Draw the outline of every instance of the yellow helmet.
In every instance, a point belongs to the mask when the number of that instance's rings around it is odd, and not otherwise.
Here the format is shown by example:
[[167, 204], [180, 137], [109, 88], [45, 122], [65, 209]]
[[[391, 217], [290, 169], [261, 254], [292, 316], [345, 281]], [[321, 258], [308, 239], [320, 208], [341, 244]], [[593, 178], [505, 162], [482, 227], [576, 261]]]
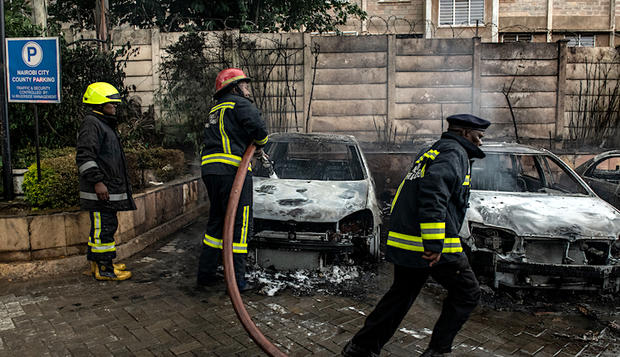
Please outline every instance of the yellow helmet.
[[110, 102], [116, 102], [120, 103], [121, 99], [119, 91], [115, 87], [108, 83], [104, 82], [96, 82], [91, 84], [87, 87], [86, 91], [83, 96], [83, 103], [90, 104], [102, 104]]

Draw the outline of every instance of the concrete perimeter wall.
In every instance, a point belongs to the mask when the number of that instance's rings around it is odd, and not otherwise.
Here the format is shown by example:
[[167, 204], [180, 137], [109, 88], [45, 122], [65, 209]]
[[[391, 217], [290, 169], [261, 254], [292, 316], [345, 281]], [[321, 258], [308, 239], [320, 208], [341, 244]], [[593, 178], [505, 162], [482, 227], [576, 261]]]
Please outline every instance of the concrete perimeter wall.
[[[271, 70], [266, 78], [265, 99], [259, 103], [272, 130], [351, 133], [364, 143], [381, 144], [408, 144], [420, 139], [437, 137], [447, 125], [442, 119], [453, 113], [471, 112], [490, 119], [494, 123], [486, 137], [497, 140], [514, 140], [515, 130], [506, 95], [512, 105], [518, 133], [523, 142], [559, 148], [568, 137], [568, 127], [580, 86], [586, 85], [586, 63], [602, 61], [615, 68], [609, 75], [618, 78], [618, 50], [607, 48], [567, 48], [566, 42], [550, 43], [481, 43], [479, 39], [428, 39], [402, 38], [396, 35], [336, 36], [317, 36], [299, 33], [283, 34], [232, 34], [256, 41], [257, 47], [267, 50], [275, 44], [287, 46], [292, 54], [285, 63], [279, 58], [277, 65], [265, 66], [269, 60], [259, 65]], [[181, 33], [161, 33], [157, 30], [116, 30], [112, 38], [115, 44], [130, 43], [140, 51], [130, 60], [126, 69], [128, 83], [136, 86], [136, 94], [142, 97], [144, 107], [153, 104], [153, 92], [160, 84], [157, 68], [168, 47], [179, 39]]]

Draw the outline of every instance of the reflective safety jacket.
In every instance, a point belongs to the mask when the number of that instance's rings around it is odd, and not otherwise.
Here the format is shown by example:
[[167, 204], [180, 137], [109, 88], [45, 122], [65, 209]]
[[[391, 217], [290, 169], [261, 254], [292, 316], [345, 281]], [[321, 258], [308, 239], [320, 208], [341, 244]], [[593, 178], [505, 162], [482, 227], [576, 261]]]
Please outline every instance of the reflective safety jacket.
[[429, 261], [422, 258], [423, 251], [442, 252], [439, 263], [456, 260], [464, 255], [458, 234], [464, 219], [470, 192], [470, 159], [485, 157], [484, 153], [474, 144], [462, 137], [450, 132], [444, 132], [439, 140], [433, 144], [431, 148], [422, 151], [416, 158], [410, 170], [400, 185], [393, 201], [390, 222], [390, 230], [388, 234], [386, 256], [387, 260], [399, 265], [416, 268], [429, 266]]
[[229, 93], [220, 98], [217, 104], [210, 110], [204, 132], [204, 139], [201, 157], [201, 163], [202, 175], [214, 174], [219, 175], [235, 175], [244, 153], [248, 146], [253, 142], [260, 148], [268, 142], [268, 134], [260, 112], [250, 100], [240, 95]]
[[[126, 160], [118, 134], [114, 127], [115, 117], [105, 115], [95, 110], [86, 115], [79, 130], [76, 148], [77, 150], [76, 161], [79, 173], [80, 203], [82, 209], [92, 211], [116, 211], [135, 210], [136, 208], [132, 195], [131, 187], [127, 169]], [[102, 201], [97, 198], [94, 187], [97, 182], [103, 182], [109, 190], [109, 201]]]

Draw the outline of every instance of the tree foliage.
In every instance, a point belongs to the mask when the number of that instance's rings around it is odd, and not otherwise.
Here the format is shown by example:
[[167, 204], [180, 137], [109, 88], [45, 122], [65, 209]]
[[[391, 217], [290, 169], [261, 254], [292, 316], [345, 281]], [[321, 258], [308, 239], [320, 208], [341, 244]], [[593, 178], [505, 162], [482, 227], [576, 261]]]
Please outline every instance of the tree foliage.
[[161, 60], [160, 71], [163, 82], [157, 93], [157, 97], [162, 107], [163, 122], [165, 123], [166, 145], [187, 146], [193, 149], [197, 153], [200, 147], [204, 126], [205, 113], [208, 113], [213, 103], [212, 98], [215, 91], [213, 84], [219, 70], [219, 64], [221, 60], [221, 50], [214, 50], [207, 47], [206, 35], [202, 33], [189, 32], [179, 38], [178, 42], [171, 45], [166, 49], [167, 55]]
[[[98, 81], [106, 81], [117, 87], [125, 99], [129, 91], [123, 84], [126, 61], [131, 52], [128, 45], [114, 51], [103, 52], [88, 42], [67, 43], [61, 33], [58, 26], [50, 21], [46, 36], [58, 36], [61, 62], [61, 103], [43, 104], [36, 104], [40, 129], [39, 139], [41, 147], [56, 148], [75, 145], [77, 131], [84, 114], [84, 106], [82, 102], [82, 95], [89, 84]], [[8, 109], [12, 153], [27, 151], [35, 144], [35, 120], [33, 104], [19, 103], [9, 103]], [[8, 37], [36, 37], [42, 35], [41, 29], [32, 24], [30, 14], [31, 10], [25, 0], [5, 1], [5, 30]], [[119, 113], [127, 113], [126, 106], [122, 105], [119, 109]], [[20, 157], [13, 157], [15, 162], [19, 161]]]
[[[110, 0], [110, 20], [113, 25], [127, 24], [144, 28], [156, 27], [165, 32], [188, 30], [213, 30], [238, 29], [243, 32], [316, 31], [320, 32], [337, 31], [337, 27], [346, 23], [350, 17], [366, 18], [366, 14], [357, 4], [344, 0], [244, 0], [222, 1], [192, 0]], [[78, 28], [94, 28], [95, 0], [57, 0], [50, 3], [49, 14], [58, 21], [71, 23]]]

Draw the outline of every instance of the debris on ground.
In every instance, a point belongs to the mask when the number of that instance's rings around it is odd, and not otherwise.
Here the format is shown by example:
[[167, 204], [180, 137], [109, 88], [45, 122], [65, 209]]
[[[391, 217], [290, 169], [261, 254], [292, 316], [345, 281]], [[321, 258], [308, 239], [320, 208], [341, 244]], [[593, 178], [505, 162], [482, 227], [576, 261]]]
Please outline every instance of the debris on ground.
[[554, 336], [566, 338], [572, 340], [588, 342], [597, 342], [604, 337], [605, 334], [607, 329], [606, 328], [598, 332], [592, 331], [587, 331], [585, 334], [581, 335], [576, 335], [561, 333], [553, 333]]
[[323, 269], [312, 270], [301, 269], [292, 271], [279, 271], [272, 269], [266, 269], [256, 265], [252, 265], [248, 270], [248, 279], [251, 283], [260, 286], [258, 293], [269, 296], [273, 296], [282, 291], [288, 288], [295, 296], [309, 296], [320, 293], [361, 298], [366, 295], [369, 285], [373, 284], [373, 280], [376, 275], [376, 270], [368, 266], [341, 266], [337, 265], [324, 267]]

